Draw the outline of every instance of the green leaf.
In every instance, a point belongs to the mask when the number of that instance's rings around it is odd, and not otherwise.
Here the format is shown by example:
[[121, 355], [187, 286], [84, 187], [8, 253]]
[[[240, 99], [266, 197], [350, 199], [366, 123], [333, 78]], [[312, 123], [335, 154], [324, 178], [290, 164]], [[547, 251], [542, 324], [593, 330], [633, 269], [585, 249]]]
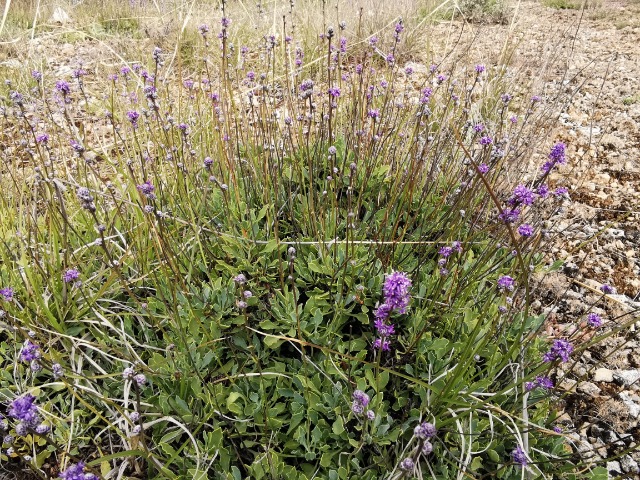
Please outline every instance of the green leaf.
[[498, 463], [500, 462], [500, 457], [498, 453], [495, 450], [491, 449], [487, 451], [488, 456], [493, 462]]
[[591, 480], [608, 480], [609, 476], [608, 471], [605, 467], [600, 466], [595, 468], [590, 472], [586, 478], [590, 479]]
[[[325, 468], [328, 468], [331, 464], [335, 452], [324, 452], [321, 457], [320, 461], [320, 465]], [[337, 478], [337, 473], [336, 476]]]
[[481, 457], [478, 456], [473, 459], [470, 465], [470, 469], [473, 471], [477, 471], [481, 469], [483, 466]]
[[334, 434], [339, 436], [340, 435], [345, 431], [343, 421], [341, 416], [338, 416], [332, 426], [332, 430]]

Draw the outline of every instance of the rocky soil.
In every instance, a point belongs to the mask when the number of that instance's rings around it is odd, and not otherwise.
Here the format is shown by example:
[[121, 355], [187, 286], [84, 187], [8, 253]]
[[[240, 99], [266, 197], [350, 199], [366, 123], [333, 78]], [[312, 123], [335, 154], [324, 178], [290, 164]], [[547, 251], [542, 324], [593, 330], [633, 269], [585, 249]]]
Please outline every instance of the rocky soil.
[[[610, 336], [586, 349], [576, 361], [557, 372], [556, 379], [565, 413], [559, 419], [577, 451], [586, 458], [606, 459], [610, 475], [626, 478], [640, 478], [640, 120], [640, 1], [602, 1], [587, 10], [557, 10], [532, 1], [520, 2], [514, 24], [484, 26], [456, 24], [441, 25], [436, 34], [446, 39], [437, 48], [446, 48], [448, 39], [460, 35], [463, 48], [468, 49], [470, 57], [503, 55], [505, 42], [516, 40], [519, 46], [512, 60], [513, 69], [531, 69], [534, 91], [564, 93], [567, 100], [551, 134], [551, 139], [567, 143], [570, 161], [565, 169], [551, 177], [551, 183], [568, 187], [570, 196], [545, 225], [550, 235], [548, 251], [550, 261], [561, 259], [566, 261], [561, 271], [542, 277], [537, 287], [534, 308], [547, 315], [546, 331], [551, 337], [564, 336], [586, 326], [585, 317], [590, 311], [601, 315], [606, 321], [599, 333]], [[604, 284], [615, 286], [615, 294], [605, 295], [598, 288]], [[579, 343], [586, 344], [592, 337], [578, 334]], [[534, 157], [531, 164], [540, 165], [542, 156]]]

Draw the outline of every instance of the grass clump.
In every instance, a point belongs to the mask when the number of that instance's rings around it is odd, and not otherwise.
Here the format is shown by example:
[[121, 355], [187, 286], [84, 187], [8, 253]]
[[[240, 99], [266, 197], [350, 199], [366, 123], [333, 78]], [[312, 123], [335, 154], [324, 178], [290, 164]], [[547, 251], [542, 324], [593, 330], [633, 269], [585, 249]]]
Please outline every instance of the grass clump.
[[[544, 319], [530, 311], [532, 274], [543, 267], [539, 248], [544, 236], [541, 212], [567, 192], [548, 186], [548, 173], [565, 162], [564, 144], [556, 144], [542, 168], [524, 178], [535, 134], [547, 119], [539, 97], [514, 96], [483, 66], [434, 65], [422, 74], [398, 63], [405, 25], [397, 20], [384, 35], [370, 37], [356, 61], [349, 53], [351, 32], [345, 25], [328, 28], [313, 48], [317, 58], [285, 28], [250, 45], [236, 42], [230, 19], [223, 17], [219, 27], [199, 26], [198, 69], [176, 76], [171, 53], [155, 48], [147, 65], [129, 64], [100, 80], [81, 68], [65, 79], [34, 71], [29, 82], [6, 85], [2, 122], [6, 150], [0, 208], [2, 329], [0, 345], [3, 428], [2, 461], [25, 465], [41, 478], [84, 473], [95, 478], [300, 479], [447, 478], [464, 475], [520, 479], [522, 475], [568, 477], [589, 469], [573, 453], [556, 422], [555, 364], [569, 362], [585, 331], [551, 341], [539, 335]], [[594, 316], [586, 335], [601, 325]]]

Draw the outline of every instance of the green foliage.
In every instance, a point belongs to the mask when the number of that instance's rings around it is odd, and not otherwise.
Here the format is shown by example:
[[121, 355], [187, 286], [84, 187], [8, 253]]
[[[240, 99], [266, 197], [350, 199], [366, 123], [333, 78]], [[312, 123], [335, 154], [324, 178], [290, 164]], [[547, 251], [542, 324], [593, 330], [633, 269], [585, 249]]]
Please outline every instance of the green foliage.
[[[43, 116], [40, 125], [24, 113], [25, 103], [9, 91], [2, 131], [15, 133], [13, 148], [38, 164], [29, 175], [12, 164], [0, 204], [1, 286], [14, 288], [14, 297], [3, 302], [5, 328], [0, 335], [1, 389], [6, 404], [27, 392], [34, 394], [49, 435], [19, 435], [2, 461], [21, 461], [44, 476], [44, 466], [83, 459], [94, 474], [111, 478], [120, 470], [130, 478], [299, 479], [401, 478], [400, 462], [410, 456], [424, 475], [447, 479], [458, 473], [504, 479], [520, 478], [523, 470], [510, 459], [514, 447], [527, 444], [531, 473], [560, 477], [577, 470], [563, 436], [553, 432], [554, 398], [539, 388], [527, 393], [523, 383], [552, 369], [539, 358], [549, 347], [537, 336], [544, 319], [529, 312], [531, 268], [540, 268], [539, 235], [524, 238], [497, 218], [511, 187], [505, 173], [516, 176], [531, 140], [509, 116], [528, 111], [518, 118], [531, 128], [546, 119], [527, 98], [500, 101], [501, 84], [453, 67], [441, 80], [430, 74], [412, 86], [393, 61], [376, 73], [369, 68], [359, 74], [344, 56], [317, 76], [310, 96], [304, 97], [304, 67], [290, 67], [290, 76], [275, 68], [296, 53], [284, 44], [256, 48], [254, 66], [226, 54], [230, 48], [224, 36], [218, 77], [210, 69], [211, 56], [220, 47], [198, 47], [199, 69], [176, 82], [161, 82], [163, 54], [146, 68], [156, 80], [142, 80], [142, 66], [105, 86], [107, 116], [86, 118], [81, 133], [73, 120], [86, 114], [87, 96], [95, 94], [77, 80], [67, 95], [49, 79], [24, 85], [34, 92], [28, 107]], [[376, 335], [373, 323], [387, 273], [405, 271], [413, 283], [409, 312], [392, 314], [396, 330], [389, 352], [372, 348]], [[437, 425], [432, 454], [420, 453], [424, 442], [414, 435], [414, 428], [425, 420]], [[27, 338], [41, 347], [40, 371], [19, 358]], [[370, 396], [369, 416], [353, 412], [352, 395], [358, 389]], [[495, 282], [503, 275], [515, 278], [516, 293], [501, 292]], [[481, 122], [495, 140], [493, 147], [479, 143]], [[537, 227], [537, 205], [521, 212]], [[445, 256], [439, 249], [458, 241], [462, 249]], [[79, 281], [64, 282], [71, 268], [79, 271]], [[341, 94], [328, 98], [328, 85], [339, 86]], [[377, 55], [371, 48], [363, 60], [368, 67]], [[58, 379], [51, 376], [58, 363], [66, 373]], [[251, 80], [253, 69], [265, 77]]]
[[504, 24], [508, 23], [511, 17], [512, 9], [508, 0], [462, 0], [455, 6], [455, 13], [460, 15], [469, 21], [476, 22], [480, 22], [499, 23]]

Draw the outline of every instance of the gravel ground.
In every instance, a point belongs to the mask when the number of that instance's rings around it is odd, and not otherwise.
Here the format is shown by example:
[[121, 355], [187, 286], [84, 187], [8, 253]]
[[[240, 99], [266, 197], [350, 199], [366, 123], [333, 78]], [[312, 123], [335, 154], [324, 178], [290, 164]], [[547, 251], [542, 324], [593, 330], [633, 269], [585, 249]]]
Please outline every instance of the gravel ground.
[[[585, 350], [577, 361], [556, 373], [564, 413], [559, 420], [569, 434], [575, 450], [585, 457], [597, 460], [606, 459], [610, 475], [628, 478], [640, 478], [640, 278], [640, 1], [605, 1], [585, 10], [556, 10], [531, 1], [519, 3], [515, 24], [483, 26], [455, 24], [441, 25], [435, 33], [445, 39], [436, 48], [444, 48], [449, 38], [462, 35], [461, 43], [471, 58], [484, 55], [489, 60], [497, 55], [507, 40], [518, 40], [519, 46], [513, 57], [513, 68], [530, 68], [534, 77], [538, 71], [545, 73], [534, 79], [534, 90], [563, 92], [568, 99], [550, 136], [555, 141], [564, 141], [568, 146], [569, 165], [550, 178], [550, 183], [569, 187], [569, 197], [546, 225], [552, 236], [548, 246], [549, 260], [564, 259], [563, 270], [540, 279], [533, 307], [547, 315], [547, 334], [559, 337], [585, 325], [584, 316], [590, 312], [599, 313], [606, 321], [600, 332], [611, 334], [608, 338]], [[598, 289], [603, 284], [615, 286], [616, 294], [604, 296]], [[543, 154], [534, 156], [531, 165], [540, 165]]]

